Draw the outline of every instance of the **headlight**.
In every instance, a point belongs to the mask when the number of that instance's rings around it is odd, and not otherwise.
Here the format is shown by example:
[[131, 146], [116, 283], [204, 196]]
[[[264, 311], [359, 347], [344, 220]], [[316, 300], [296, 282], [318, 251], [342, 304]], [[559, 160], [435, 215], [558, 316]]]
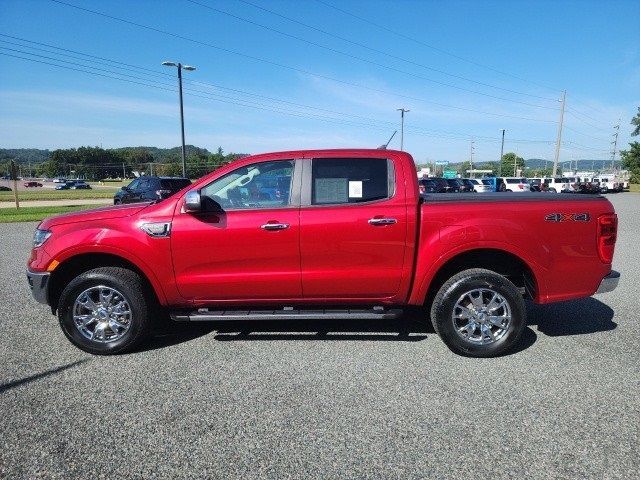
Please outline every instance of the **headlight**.
[[52, 233], [51, 231], [47, 230], [36, 229], [34, 233], [33, 244], [34, 248], [42, 246], [51, 235]]

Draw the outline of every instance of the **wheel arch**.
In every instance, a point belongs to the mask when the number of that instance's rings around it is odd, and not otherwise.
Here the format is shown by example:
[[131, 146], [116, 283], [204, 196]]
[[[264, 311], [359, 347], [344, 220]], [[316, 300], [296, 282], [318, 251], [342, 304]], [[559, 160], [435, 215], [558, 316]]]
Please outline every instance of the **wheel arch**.
[[450, 278], [461, 271], [472, 268], [483, 268], [507, 277], [531, 299], [536, 299], [540, 292], [539, 284], [534, 271], [528, 263], [515, 253], [499, 248], [476, 248], [458, 253], [445, 261], [433, 275], [425, 292], [422, 297], [424, 306], [430, 309], [434, 298], [441, 286]]
[[72, 279], [89, 270], [102, 267], [116, 267], [125, 268], [138, 274], [143, 280], [147, 294], [158, 302], [162, 301], [162, 291], [158, 292], [157, 287], [144, 270], [132, 261], [117, 254], [100, 252], [86, 252], [76, 254], [67, 258], [57, 266], [51, 274], [49, 281], [49, 290], [48, 295], [49, 303], [54, 314], [57, 310], [60, 297], [65, 287]]

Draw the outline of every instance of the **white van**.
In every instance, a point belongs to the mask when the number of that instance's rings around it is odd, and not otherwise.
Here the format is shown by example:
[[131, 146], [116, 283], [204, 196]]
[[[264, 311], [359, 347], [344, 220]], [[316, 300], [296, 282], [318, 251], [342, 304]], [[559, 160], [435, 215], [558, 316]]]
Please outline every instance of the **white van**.
[[623, 183], [618, 180], [614, 174], [601, 174], [593, 178], [593, 182], [598, 182], [600, 189], [601, 193], [614, 192], [621, 192], [623, 189]]
[[513, 192], [522, 193], [531, 191], [531, 187], [527, 178], [519, 177], [503, 177], [504, 181], [506, 185], [506, 192]]
[[556, 178], [546, 177], [544, 178], [537, 178], [529, 179], [535, 184], [545, 184], [546, 186], [545, 191], [557, 193], [566, 192], [572, 192], [578, 190], [575, 186], [575, 178], [571, 177], [574, 181], [572, 185], [569, 178], [555, 177]]

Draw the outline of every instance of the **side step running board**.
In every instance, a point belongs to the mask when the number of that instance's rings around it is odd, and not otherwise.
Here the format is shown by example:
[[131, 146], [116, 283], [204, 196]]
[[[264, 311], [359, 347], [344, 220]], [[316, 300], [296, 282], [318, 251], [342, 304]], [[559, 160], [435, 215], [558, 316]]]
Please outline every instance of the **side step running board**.
[[271, 320], [316, 320], [320, 319], [335, 320], [386, 320], [399, 318], [403, 311], [399, 309], [392, 309], [386, 310], [380, 307], [375, 307], [371, 309], [343, 309], [295, 310], [291, 309], [242, 311], [236, 310], [216, 310], [201, 309], [190, 312], [174, 312], [170, 314], [172, 321], [217, 321], [221, 320], [232, 321]]

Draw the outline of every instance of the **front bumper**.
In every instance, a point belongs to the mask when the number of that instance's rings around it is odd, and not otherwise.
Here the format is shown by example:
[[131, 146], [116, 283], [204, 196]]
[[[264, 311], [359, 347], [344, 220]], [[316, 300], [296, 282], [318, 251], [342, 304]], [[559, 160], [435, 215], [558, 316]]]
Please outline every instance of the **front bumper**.
[[619, 282], [620, 277], [620, 273], [616, 271], [612, 270], [610, 273], [603, 278], [597, 291], [596, 290], [596, 294], [605, 293], [613, 291], [617, 286]]
[[35, 300], [39, 302], [39, 303], [48, 304], [48, 289], [50, 274], [49, 272], [32, 272], [27, 269], [27, 280], [33, 296]]

